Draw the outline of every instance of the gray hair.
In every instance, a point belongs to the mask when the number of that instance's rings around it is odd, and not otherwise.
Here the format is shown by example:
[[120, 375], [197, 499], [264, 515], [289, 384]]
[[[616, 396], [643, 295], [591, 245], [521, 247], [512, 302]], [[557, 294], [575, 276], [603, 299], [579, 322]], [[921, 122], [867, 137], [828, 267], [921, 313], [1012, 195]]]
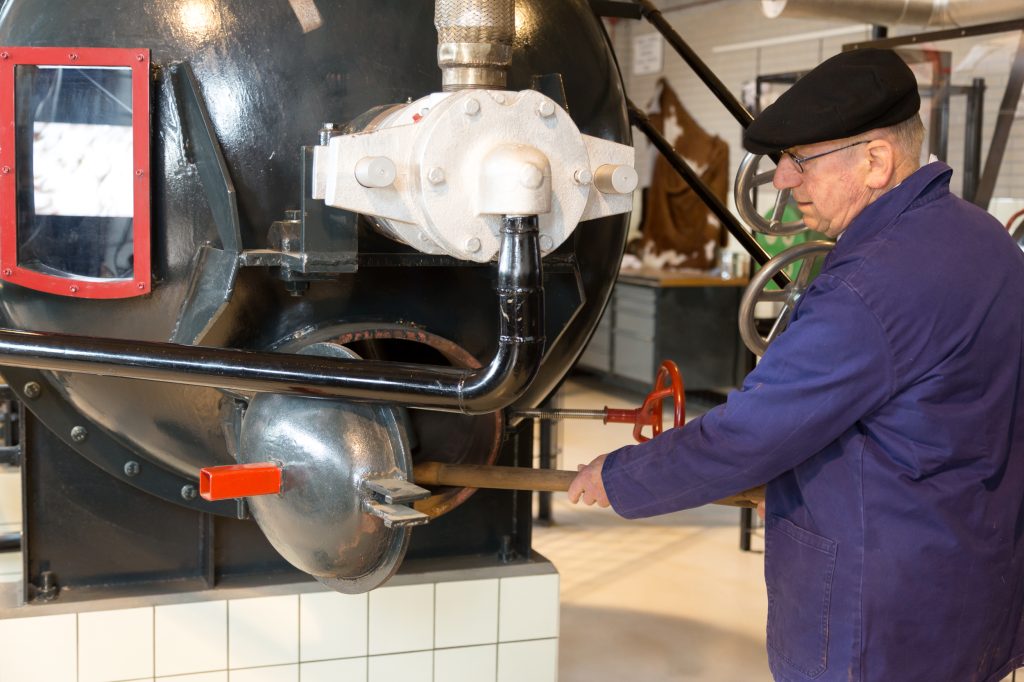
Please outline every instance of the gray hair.
[[925, 130], [920, 114], [916, 114], [911, 117], [895, 125], [882, 129], [882, 133], [897, 149], [902, 156], [913, 163], [915, 167], [919, 164], [924, 140]]

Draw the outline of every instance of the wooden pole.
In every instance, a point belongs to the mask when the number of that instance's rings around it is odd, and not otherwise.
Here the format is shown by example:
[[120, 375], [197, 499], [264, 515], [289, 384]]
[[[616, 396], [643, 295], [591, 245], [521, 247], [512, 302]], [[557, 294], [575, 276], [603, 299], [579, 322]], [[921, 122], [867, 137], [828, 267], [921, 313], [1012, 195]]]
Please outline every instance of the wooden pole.
[[[545, 470], [485, 465], [449, 464], [438, 462], [421, 462], [414, 466], [414, 482], [419, 485], [434, 486], [439, 485], [478, 488], [562, 492], [567, 491], [577, 472], [556, 470]], [[752, 508], [764, 499], [764, 485], [714, 502], [721, 505]]]

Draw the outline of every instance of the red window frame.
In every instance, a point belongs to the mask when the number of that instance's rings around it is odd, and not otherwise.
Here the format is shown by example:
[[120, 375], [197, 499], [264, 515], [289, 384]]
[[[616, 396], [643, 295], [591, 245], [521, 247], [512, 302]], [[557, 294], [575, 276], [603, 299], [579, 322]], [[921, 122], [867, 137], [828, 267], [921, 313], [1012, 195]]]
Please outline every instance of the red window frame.
[[[150, 139], [150, 54], [149, 49], [41, 47], [0, 47], [0, 280], [48, 293], [81, 298], [102, 299], [126, 298], [148, 294], [151, 290]], [[132, 72], [133, 182], [133, 277], [110, 280], [72, 276], [56, 276], [21, 267], [18, 263], [16, 192], [15, 68], [20, 65], [98, 67], [130, 67]]]

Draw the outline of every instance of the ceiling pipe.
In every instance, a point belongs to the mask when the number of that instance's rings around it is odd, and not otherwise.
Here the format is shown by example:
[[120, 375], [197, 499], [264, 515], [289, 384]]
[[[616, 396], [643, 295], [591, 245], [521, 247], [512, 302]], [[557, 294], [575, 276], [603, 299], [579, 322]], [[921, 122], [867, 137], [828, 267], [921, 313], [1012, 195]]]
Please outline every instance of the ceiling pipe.
[[1024, 4], [1019, 0], [937, 0], [762, 0], [762, 11], [767, 18], [785, 17], [792, 18], [847, 19], [853, 21], [889, 26], [903, 24], [930, 27], [962, 26], [1024, 18]]

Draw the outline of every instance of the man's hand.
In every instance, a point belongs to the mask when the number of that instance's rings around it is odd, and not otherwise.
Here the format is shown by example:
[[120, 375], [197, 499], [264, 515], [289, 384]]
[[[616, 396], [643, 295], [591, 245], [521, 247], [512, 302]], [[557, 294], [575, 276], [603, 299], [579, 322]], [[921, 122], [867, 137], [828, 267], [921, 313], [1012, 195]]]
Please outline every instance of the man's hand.
[[571, 484], [568, 491], [569, 500], [574, 504], [581, 500], [589, 506], [596, 503], [601, 507], [609, 507], [610, 505], [603, 483], [601, 473], [607, 455], [601, 455], [588, 464], [579, 466], [579, 472]]

